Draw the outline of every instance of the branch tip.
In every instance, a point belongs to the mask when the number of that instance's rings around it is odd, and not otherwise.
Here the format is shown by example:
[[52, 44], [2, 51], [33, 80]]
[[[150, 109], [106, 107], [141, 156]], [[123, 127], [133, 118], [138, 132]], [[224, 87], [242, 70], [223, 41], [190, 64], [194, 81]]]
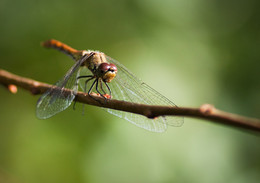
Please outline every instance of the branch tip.
[[13, 94], [16, 94], [18, 90], [16, 85], [10, 84], [7, 86], [9, 91]]

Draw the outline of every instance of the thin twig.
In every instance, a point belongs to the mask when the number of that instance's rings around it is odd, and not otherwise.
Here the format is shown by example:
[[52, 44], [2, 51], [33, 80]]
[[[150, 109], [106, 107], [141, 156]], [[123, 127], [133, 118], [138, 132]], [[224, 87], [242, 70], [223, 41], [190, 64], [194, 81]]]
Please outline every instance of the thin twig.
[[[168, 106], [154, 106], [134, 103], [116, 100], [113, 99], [105, 101], [103, 97], [96, 95], [91, 97], [86, 94], [82, 92], [78, 92], [76, 97], [78, 102], [96, 106], [100, 106], [104, 107], [143, 115], [147, 117], [152, 118], [160, 116], [171, 115], [184, 116], [189, 117], [200, 118], [231, 126], [236, 127], [258, 131], [260, 132], [260, 120], [258, 119], [248, 118], [234, 114], [228, 113], [214, 108], [214, 106], [207, 104], [202, 105], [200, 108], [178, 107]], [[48, 84], [37, 81], [27, 78], [16, 75], [1, 69], [0, 70], [0, 83], [8, 88], [11, 85], [15, 85], [29, 91], [34, 95], [43, 93], [52, 86]], [[98, 100], [93, 100], [93, 97], [96, 99]]]

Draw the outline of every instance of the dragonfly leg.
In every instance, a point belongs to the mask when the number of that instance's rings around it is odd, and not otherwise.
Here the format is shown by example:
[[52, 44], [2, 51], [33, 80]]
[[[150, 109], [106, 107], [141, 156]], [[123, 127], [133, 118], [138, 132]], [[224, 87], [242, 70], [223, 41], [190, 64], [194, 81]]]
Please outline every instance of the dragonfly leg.
[[77, 94], [74, 99], [73, 108], [74, 111], [76, 108]]
[[93, 99], [101, 104], [102, 104], [102, 102], [98, 100], [91, 95], [91, 92], [95, 84], [96, 84], [96, 89], [99, 94], [103, 97], [106, 98], [97, 90], [98, 84], [98, 79], [99, 78], [95, 79], [90, 88], [88, 91], [88, 95]]
[[100, 86], [100, 87], [103, 93], [106, 94], [106, 93], [103, 88], [102, 80], [101, 79]]
[[92, 84], [89, 90], [88, 91], [88, 95], [95, 100], [99, 102], [97, 99], [96, 99], [90, 94], [95, 84], [97, 83], [98, 79], [96, 79]]
[[109, 86], [106, 82], [104, 82], [109, 91], [109, 94], [112, 99], [112, 94], [111, 90]]
[[[86, 93], [86, 86], [88, 81], [94, 78], [92, 75], [87, 75], [85, 76], [80, 76], [76, 78], [76, 84], [74, 85], [78, 86], [79, 82], [78, 84], [78, 80], [85, 78], [86, 78], [93, 77], [85, 81], [85, 84], [84, 93]], [[77, 100], [77, 95], [76, 95], [74, 100], [73, 109], [74, 111], [76, 108], [76, 106], [75, 108]]]
[[90, 95], [91, 90], [92, 92], [93, 87], [97, 81], [97, 78], [92, 84], [88, 92], [88, 95]]
[[93, 77], [85, 81], [84, 89], [84, 93], [86, 93], [87, 89], [87, 83], [91, 80], [95, 78]]
[[86, 93], [86, 83], [90, 80], [94, 78], [94, 76], [92, 75], [88, 75], [84, 76], [81, 76], [77, 77], [76, 81], [77, 79], [76, 85], [78, 85], [78, 80], [80, 79], [87, 78], [91, 77], [91, 78], [85, 81], [85, 86], [84, 93]]
[[96, 91], [106, 100], [108, 99], [99, 91], [98, 86], [99, 82], [97, 78], [96, 87]]
[[77, 79], [78, 80], [83, 78], [92, 77], [94, 76], [92, 75], [88, 75], [84, 76], [78, 76]]

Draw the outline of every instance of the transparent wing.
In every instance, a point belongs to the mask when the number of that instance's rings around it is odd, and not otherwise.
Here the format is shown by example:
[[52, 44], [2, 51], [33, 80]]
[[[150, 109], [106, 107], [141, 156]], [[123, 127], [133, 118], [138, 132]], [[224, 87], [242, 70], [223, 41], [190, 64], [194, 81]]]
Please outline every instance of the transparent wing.
[[[107, 60], [112, 63], [116, 65], [118, 70], [117, 75], [111, 83], [108, 84], [111, 89], [112, 93], [112, 98], [114, 99], [132, 102], [137, 103], [152, 105], [167, 105], [176, 106], [175, 104], [155, 90], [137, 78], [121, 64], [115, 60], [107, 56]], [[123, 118], [136, 125], [147, 130], [157, 132], [162, 132], [166, 130], [168, 125], [177, 127], [182, 125], [184, 121], [183, 117], [171, 116], [163, 117], [159, 117], [155, 119], [150, 119], [141, 115], [126, 112], [110, 109], [105, 109], [110, 113], [119, 117]]]
[[64, 110], [68, 107], [69, 107], [75, 97], [78, 87], [76, 81], [77, 83], [77, 78], [79, 73], [79, 69], [82, 64], [88, 57], [89, 56], [83, 56], [80, 60], [75, 63], [62, 79], [57, 82], [54, 86], [46, 91], [40, 98], [37, 103], [36, 112], [37, 117], [41, 119], [45, 119], [50, 117]]

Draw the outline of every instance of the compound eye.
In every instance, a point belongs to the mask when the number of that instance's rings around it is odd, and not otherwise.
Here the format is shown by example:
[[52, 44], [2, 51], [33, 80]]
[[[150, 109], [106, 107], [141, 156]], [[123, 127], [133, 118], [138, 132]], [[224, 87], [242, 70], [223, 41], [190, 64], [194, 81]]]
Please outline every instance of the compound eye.
[[101, 63], [99, 67], [99, 70], [102, 72], [106, 72], [110, 69], [110, 65], [107, 63]]
[[117, 68], [114, 64], [110, 64], [110, 69], [109, 70], [117, 72]]

